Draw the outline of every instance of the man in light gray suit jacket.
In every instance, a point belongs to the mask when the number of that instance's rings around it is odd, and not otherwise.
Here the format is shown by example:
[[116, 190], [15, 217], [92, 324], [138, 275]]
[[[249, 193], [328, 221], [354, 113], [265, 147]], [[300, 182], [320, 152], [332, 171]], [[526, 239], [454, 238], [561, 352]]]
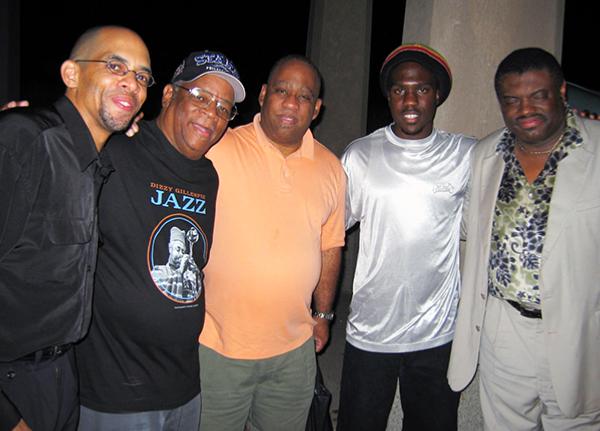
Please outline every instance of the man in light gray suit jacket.
[[538, 48], [524, 48], [509, 54], [499, 65], [495, 79], [495, 87], [506, 127], [483, 139], [473, 151], [470, 195], [464, 217], [467, 238], [460, 305], [448, 374], [450, 386], [457, 391], [465, 388], [473, 378], [479, 360], [481, 402], [486, 430], [600, 430], [600, 148], [600, 123], [577, 118], [566, 104], [566, 84], [559, 64], [552, 55]]

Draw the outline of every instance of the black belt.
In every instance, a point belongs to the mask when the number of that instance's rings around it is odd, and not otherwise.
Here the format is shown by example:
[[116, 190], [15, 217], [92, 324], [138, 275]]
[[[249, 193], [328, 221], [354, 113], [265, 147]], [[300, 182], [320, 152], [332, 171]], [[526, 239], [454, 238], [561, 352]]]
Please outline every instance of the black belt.
[[541, 310], [527, 309], [521, 306], [518, 302], [510, 300], [506, 300], [507, 304], [508, 303], [514, 308], [523, 316], [529, 318], [533, 318], [540, 319], [542, 318], [542, 314]]
[[66, 352], [73, 346], [70, 342], [66, 344], [58, 345], [51, 346], [37, 351], [24, 356], [18, 359], [20, 361], [39, 361], [51, 359], [55, 358], [60, 356]]

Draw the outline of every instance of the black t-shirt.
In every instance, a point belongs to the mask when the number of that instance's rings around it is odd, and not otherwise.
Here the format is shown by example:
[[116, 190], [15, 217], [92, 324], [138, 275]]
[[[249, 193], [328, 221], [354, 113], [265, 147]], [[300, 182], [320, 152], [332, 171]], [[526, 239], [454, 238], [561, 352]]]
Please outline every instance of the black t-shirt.
[[218, 177], [211, 161], [205, 158], [195, 161], [185, 158], [172, 147], [154, 122], [142, 122], [139, 133], [132, 139], [122, 136], [113, 137], [106, 146], [115, 170], [103, 189], [99, 204], [100, 246], [98, 256], [92, 322], [88, 336], [77, 347], [77, 358], [80, 371], [81, 404], [91, 409], [108, 412], [128, 412], [170, 409], [186, 403], [200, 392], [197, 340], [203, 325], [205, 307], [202, 269], [206, 263], [212, 238]]

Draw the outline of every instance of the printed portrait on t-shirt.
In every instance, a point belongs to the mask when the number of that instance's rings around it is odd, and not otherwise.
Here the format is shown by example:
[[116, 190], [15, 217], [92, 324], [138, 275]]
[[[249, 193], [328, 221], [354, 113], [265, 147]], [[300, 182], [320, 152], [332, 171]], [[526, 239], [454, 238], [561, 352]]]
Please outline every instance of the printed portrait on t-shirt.
[[199, 297], [202, 291], [202, 274], [201, 269], [206, 261], [206, 237], [201, 228], [191, 219], [184, 215], [178, 214], [165, 218], [154, 231], [149, 243], [148, 256], [148, 266], [155, 285], [163, 294], [173, 301], [188, 303], [195, 302]]

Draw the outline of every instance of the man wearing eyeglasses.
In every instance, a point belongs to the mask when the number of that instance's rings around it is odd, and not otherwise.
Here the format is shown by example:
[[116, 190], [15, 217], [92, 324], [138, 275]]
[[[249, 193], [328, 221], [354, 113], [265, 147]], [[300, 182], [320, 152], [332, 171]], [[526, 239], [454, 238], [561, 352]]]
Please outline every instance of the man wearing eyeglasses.
[[[68, 60], [59, 69], [67, 92], [49, 109], [13, 110], [0, 114], [0, 195], [3, 201], [0, 207], [0, 304], [0, 429], [73, 430], [77, 425], [79, 410], [72, 344], [83, 338], [87, 331], [91, 316], [92, 283], [96, 260], [98, 234], [96, 204], [100, 190], [112, 168], [101, 150], [111, 134], [126, 127], [145, 100], [151, 76], [149, 52], [140, 37], [129, 29], [111, 26], [89, 29], [77, 41]], [[122, 69], [114, 70], [106, 66], [117, 59]]]
[[[345, 176], [339, 159], [311, 136], [309, 125], [319, 115], [321, 79], [317, 68], [305, 57], [289, 55], [274, 65], [258, 96], [261, 110], [251, 123], [239, 127], [228, 133], [208, 154], [218, 171], [220, 180], [214, 241], [209, 262], [205, 270], [206, 300], [206, 323], [200, 338], [200, 357], [203, 392], [201, 422], [203, 431], [243, 430], [247, 422], [252, 430], [304, 430], [315, 383], [315, 350], [321, 351], [327, 342], [344, 235], [344, 210]], [[311, 298], [314, 312], [311, 316]]]
[[171, 81], [163, 88], [161, 112], [155, 121], [141, 122], [139, 132], [131, 139], [122, 135], [113, 137], [105, 151], [110, 155], [115, 171], [104, 189], [99, 202], [99, 224], [102, 244], [99, 250], [92, 324], [88, 335], [76, 349], [80, 377], [81, 417], [79, 429], [87, 431], [116, 429], [121, 430], [198, 430], [200, 416], [200, 376], [198, 354], [198, 335], [203, 328], [205, 295], [201, 271], [206, 263], [212, 240], [216, 198], [219, 179], [211, 161], [203, 156], [219, 139], [236, 113], [236, 104], [244, 100], [245, 92], [234, 64], [220, 52], [192, 52], [176, 70]]

